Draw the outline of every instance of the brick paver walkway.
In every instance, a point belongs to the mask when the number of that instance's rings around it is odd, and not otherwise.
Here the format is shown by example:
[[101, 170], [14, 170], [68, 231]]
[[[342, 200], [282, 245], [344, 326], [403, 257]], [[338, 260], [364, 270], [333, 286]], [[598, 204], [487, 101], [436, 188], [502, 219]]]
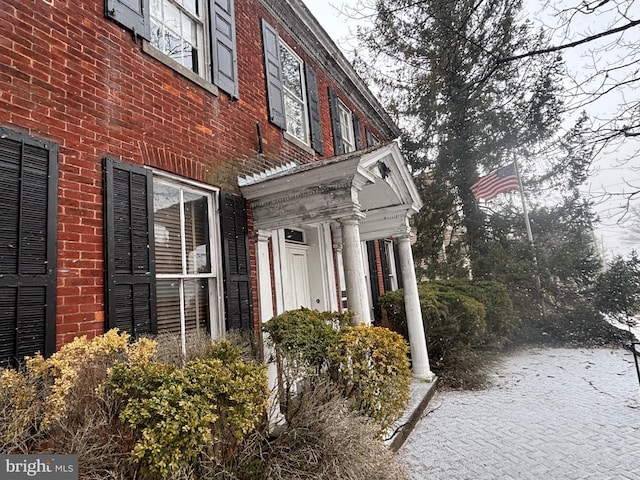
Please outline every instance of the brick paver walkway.
[[473, 392], [438, 392], [428, 406], [422, 418], [399, 453], [415, 480], [430, 479], [478, 480], [483, 479], [563, 479], [640, 479], [640, 390], [632, 354], [624, 349], [533, 349], [510, 356], [492, 374], [492, 386], [485, 390]]

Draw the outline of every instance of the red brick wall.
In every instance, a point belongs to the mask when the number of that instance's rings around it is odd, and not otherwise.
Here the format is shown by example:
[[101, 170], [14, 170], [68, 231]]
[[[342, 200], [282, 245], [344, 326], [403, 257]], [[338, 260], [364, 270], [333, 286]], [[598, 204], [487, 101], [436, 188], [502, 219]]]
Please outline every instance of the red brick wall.
[[[102, 169], [101, 160], [104, 156], [116, 157], [132, 163], [148, 165], [232, 191], [237, 191], [236, 177], [289, 161], [308, 162], [316, 157], [282, 138], [282, 132], [268, 122], [260, 21], [262, 15], [277, 28], [277, 21], [265, 12], [257, 0], [236, 0], [236, 22], [240, 100], [232, 100], [222, 91], [217, 97], [141, 51], [140, 40], [134, 41], [132, 34], [104, 17], [102, 0], [3, 0], [0, 10], [0, 125], [60, 144], [59, 167], [59, 193], [57, 347], [79, 334], [95, 335], [103, 332], [104, 321]], [[330, 82], [317, 66], [313, 65], [318, 76], [325, 151], [328, 156], [333, 152], [327, 92]], [[281, 28], [277, 30], [305, 61], [311, 60]], [[262, 129], [264, 153], [258, 154], [256, 125], [259, 121]], [[252, 241], [251, 262], [255, 272], [255, 249]], [[340, 96], [352, 108], [347, 95]]]

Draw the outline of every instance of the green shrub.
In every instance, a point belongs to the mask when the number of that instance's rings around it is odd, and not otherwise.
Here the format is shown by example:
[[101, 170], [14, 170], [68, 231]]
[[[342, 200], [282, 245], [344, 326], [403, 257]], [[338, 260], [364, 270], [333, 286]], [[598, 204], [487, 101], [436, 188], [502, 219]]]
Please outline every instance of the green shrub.
[[278, 355], [290, 362], [299, 366], [302, 372], [307, 368], [316, 372], [326, 366], [328, 349], [336, 341], [337, 331], [333, 325], [334, 314], [302, 308], [300, 309], [287, 311], [271, 319], [263, 325], [263, 330], [268, 334]]
[[[484, 380], [482, 369], [484, 363], [478, 355], [474, 354], [474, 348], [484, 344], [488, 338], [485, 307], [482, 303], [446, 284], [435, 282], [424, 282], [418, 285], [418, 290], [428, 349], [431, 368], [440, 376], [444, 384], [449, 386], [474, 388], [480, 386]], [[407, 338], [408, 336], [404, 305], [403, 290], [386, 293], [380, 297], [380, 301], [385, 310], [394, 329]]]
[[[445, 350], [451, 345], [460, 343], [468, 345], [475, 345], [485, 340], [486, 324], [485, 320], [486, 312], [484, 305], [471, 297], [442, 284], [423, 282], [418, 287], [421, 311], [428, 340], [432, 343], [429, 347], [438, 351]], [[384, 294], [379, 298], [396, 330], [408, 339], [404, 301], [402, 289]]]
[[329, 354], [336, 367], [337, 381], [343, 388], [346, 396], [353, 399], [355, 408], [359, 412], [372, 418], [380, 425], [382, 433], [396, 420], [400, 417], [407, 406], [411, 376], [408, 358], [409, 347], [402, 336], [383, 327], [362, 326], [348, 327], [341, 331], [337, 342], [330, 350]]
[[120, 364], [113, 367], [109, 379], [109, 385], [122, 399], [125, 405], [119, 417], [133, 430], [135, 442], [132, 457], [151, 478], [169, 478], [173, 475], [184, 474], [196, 470], [199, 457], [205, 452], [226, 455], [254, 428], [264, 413], [268, 391], [266, 376], [266, 366], [246, 363], [239, 359], [240, 352], [223, 342], [212, 347], [210, 357], [191, 360], [183, 367], [149, 361], [130, 365]]
[[[349, 315], [303, 309], [285, 312], [265, 323], [264, 329], [270, 336], [277, 354], [284, 387], [281, 393], [281, 408], [287, 416], [295, 412], [298, 404], [294, 399], [307, 389], [312, 388], [316, 378], [330, 376], [341, 388], [343, 393], [354, 400], [355, 408], [361, 413], [369, 416], [378, 422], [383, 430], [401, 414], [406, 406], [411, 375], [408, 360], [408, 346], [400, 335], [382, 327], [348, 327]], [[338, 332], [334, 327], [339, 325], [345, 327]]]
[[468, 295], [446, 286], [437, 284], [423, 283], [419, 285], [419, 295], [429, 298], [428, 303], [440, 304], [440, 308], [427, 308], [430, 335], [441, 336], [444, 341], [450, 331], [460, 342], [470, 345], [478, 345], [484, 341], [487, 330], [485, 305]]
[[513, 306], [507, 289], [505, 285], [497, 281], [479, 280], [456, 279], [436, 282], [435, 283], [450, 287], [464, 294], [469, 296], [483, 304], [486, 310], [486, 318], [488, 340], [502, 341], [508, 338], [514, 330], [514, 315]]

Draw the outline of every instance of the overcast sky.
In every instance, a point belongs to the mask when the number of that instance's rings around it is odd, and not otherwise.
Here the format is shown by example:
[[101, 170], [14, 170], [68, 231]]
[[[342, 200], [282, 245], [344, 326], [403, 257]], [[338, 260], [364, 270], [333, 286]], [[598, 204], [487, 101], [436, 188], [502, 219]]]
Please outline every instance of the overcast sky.
[[[623, 227], [616, 224], [616, 217], [611, 218], [612, 214], [617, 213], [622, 202], [620, 199], [610, 199], [605, 202], [598, 202], [594, 209], [600, 217], [601, 221], [596, 230], [596, 236], [608, 260], [615, 254], [627, 255], [634, 247], [640, 254], [640, 219], [635, 219], [635, 229], [628, 224]], [[629, 142], [627, 147], [608, 152], [600, 158], [595, 166], [597, 174], [592, 177], [588, 190], [596, 197], [605, 192], [618, 192], [630, 189], [625, 184], [629, 182], [640, 186], [640, 159], [634, 159], [623, 167], [617, 165], [618, 160], [638, 149], [638, 142], [632, 147]], [[356, 45], [354, 35], [356, 28], [356, 21], [341, 14], [339, 10], [355, 6], [358, 0], [302, 0], [337, 44], [350, 59], [348, 50]], [[570, 69], [577, 71], [587, 65], [589, 60], [584, 54], [584, 50], [573, 49], [564, 51], [564, 57]], [[589, 114], [597, 114], [597, 108], [608, 109], [618, 100], [608, 97], [602, 104], [593, 106]], [[528, 1], [530, 11], [535, 12], [534, 18], [540, 19], [541, 15], [535, 1]], [[588, 26], [593, 34], [597, 26]], [[640, 208], [640, 198], [635, 203], [636, 208]], [[633, 18], [640, 18], [640, 10]], [[640, 9], [640, 2], [636, 2], [638, 11]], [[639, 93], [631, 91], [632, 96]], [[636, 40], [640, 44], [640, 37]]]

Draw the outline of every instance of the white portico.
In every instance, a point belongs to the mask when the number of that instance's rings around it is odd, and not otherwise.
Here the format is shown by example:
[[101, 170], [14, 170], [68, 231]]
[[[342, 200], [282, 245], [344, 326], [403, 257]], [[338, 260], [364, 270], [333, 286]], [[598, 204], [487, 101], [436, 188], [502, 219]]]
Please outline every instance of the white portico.
[[362, 248], [362, 241], [393, 237], [398, 241], [414, 377], [429, 379], [433, 376], [430, 370], [409, 236], [409, 218], [422, 207], [422, 203], [397, 143], [390, 143], [308, 164], [295, 166], [258, 177], [243, 179], [240, 183], [243, 195], [251, 204], [257, 237], [257, 256], [260, 314], [263, 322], [286, 310], [303, 306], [320, 310], [337, 310], [339, 299], [338, 278], [344, 278], [348, 308], [354, 312], [353, 324], [371, 324], [371, 317]]

